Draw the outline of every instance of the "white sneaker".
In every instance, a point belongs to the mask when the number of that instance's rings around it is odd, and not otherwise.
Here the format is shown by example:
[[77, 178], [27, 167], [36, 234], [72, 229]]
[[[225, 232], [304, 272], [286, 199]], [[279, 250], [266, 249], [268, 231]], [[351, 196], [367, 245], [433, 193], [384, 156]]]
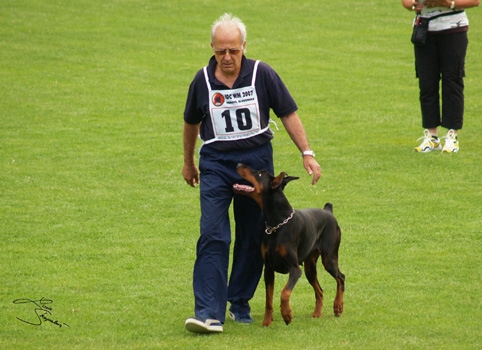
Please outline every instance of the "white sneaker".
[[221, 322], [217, 320], [213, 319], [206, 319], [204, 322], [199, 319], [193, 317], [186, 319], [185, 326], [188, 331], [195, 333], [219, 333], [223, 332], [223, 327]]
[[424, 136], [423, 136], [417, 140], [423, 139], [422, 143], [417, 147], [413, 149], [416, 152], [422, 152], [424, 153], [442, 149], [439, 138], [435, 136], [432, 136], [426, 128], [424, 131]]
[[445, 137], [445, 143], [442, 152], [449, 153], [455, 153], [459, 151], [459, 145], [457, 137], [454, 130], [450, 129]]

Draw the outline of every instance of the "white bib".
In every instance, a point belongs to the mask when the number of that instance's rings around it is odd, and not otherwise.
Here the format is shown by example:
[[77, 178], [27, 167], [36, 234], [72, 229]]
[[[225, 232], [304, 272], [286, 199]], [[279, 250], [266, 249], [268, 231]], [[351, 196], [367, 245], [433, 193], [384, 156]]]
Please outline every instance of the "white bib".
[[210, 85], [206, 66], [203, 70], [210, 98], [209, 105], [210, 114], [214, 133], [214, 138], [203, 142], [206, 144], [217, 141], [234, 141], [249, 138], [265, 132], [269, 127], [261, 128], [261, 119], [258, 100], [255, 87], [256, 74], [259, 61], [256, 61], [253, 73], [252, 81], [250, 86], [235, 89], [221, 90], [212, 90]]

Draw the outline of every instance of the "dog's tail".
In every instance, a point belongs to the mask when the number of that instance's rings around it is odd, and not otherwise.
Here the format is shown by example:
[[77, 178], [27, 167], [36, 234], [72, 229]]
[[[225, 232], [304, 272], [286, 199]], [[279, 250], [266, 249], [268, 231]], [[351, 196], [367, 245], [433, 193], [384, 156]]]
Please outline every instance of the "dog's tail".
[[329, 203], [326, 203], [323, 209], [331, 212], [332, 214], [333, 212], [333, 204], [328, 202]]

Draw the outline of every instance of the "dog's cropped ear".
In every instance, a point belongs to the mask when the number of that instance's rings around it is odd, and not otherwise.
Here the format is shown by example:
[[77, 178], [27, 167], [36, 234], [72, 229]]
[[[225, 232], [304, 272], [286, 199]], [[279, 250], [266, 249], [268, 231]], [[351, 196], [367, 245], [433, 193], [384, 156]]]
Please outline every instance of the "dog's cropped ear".
[[271, 183], [271, 188], [274, 189], [281, 186], [282, 191], [283, 190], [287, 183], [293, 180], [295, 180], [299, 179], [299, 177], [287, 176], [289, 175], [285, 172], [281, 172], [278, 176], [273, 179]]
[[299, 179], [299, 177], [292, 176], [288, 176], [287, 173], [285, 177], [283, 180], [282, 184], [282, 188], [284, 191], [284, 188], [290, 181]]
[[279, 175], [273, 178], [270, 184], [272, 189], [274, 189], [278, 187], [283, 185], [284, 178], [288, 175], [284, 172], [281, 172]]

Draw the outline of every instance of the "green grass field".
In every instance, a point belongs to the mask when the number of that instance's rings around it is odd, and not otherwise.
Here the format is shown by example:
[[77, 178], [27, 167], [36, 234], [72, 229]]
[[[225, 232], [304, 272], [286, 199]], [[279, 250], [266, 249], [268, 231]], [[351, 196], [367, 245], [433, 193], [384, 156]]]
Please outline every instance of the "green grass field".
[[[412, 15], [397, 1], [351, 1], [338, 3], [314, 1], [252, 1], [232, 2], [147, 0], [63, 1], [4, 0], [0, 4], [0, 275], [0, 349], [480, 349], [482, 345], [482, 204], [481, 158], [482, 140], [482, 9], [470, 9], [469, 48], [466, 63], [466, 102], [465, 125], [459, 136], [461, 150], [457, 155], [415, 154], [412, 150], [422, 133], [412, 46], [410, 40]], [[343, 232], [339, 266], [346, 275], [345, 309], [341, 318], [334, 318], [332, 308], [336, 282], [323, 270], [319, 277], [325, 292], [324, 317], [311, 320], [315, 294], [303, 276], [292, 294], [293, 323], [286, 327], [278, 311], [271, 328], [260, 327], [264, 310], [264, 283], [260, 284], [252, 303], [253, 326], [239, 326], [228, 320], [221, 335], [197, 336], [184, 330], [184, 320], [193, 314], [192, 272], [199, 221], [198, 189], [189, 188], [182, 178], [182, 118], [187, 89], [196, 71], [206, 64], [210, 56], [210, 24], [224, 12], [231, 12], [243, 19], [248, 28], [248, 57], [266, 61], [281, 75], [300, 107], [299, 112], [325, 175], [314, 188], [302, 167], [301, 157], [279, 122], [274, 141], [276, 169], [302, 178], [286, 187], [286, 194], [296, 208], [320, 206], [331, 201]], [[276, 304], [287, 277], [276, 275]], [[42, 300], [44, 304], [22, 303], [18, 299]]]

